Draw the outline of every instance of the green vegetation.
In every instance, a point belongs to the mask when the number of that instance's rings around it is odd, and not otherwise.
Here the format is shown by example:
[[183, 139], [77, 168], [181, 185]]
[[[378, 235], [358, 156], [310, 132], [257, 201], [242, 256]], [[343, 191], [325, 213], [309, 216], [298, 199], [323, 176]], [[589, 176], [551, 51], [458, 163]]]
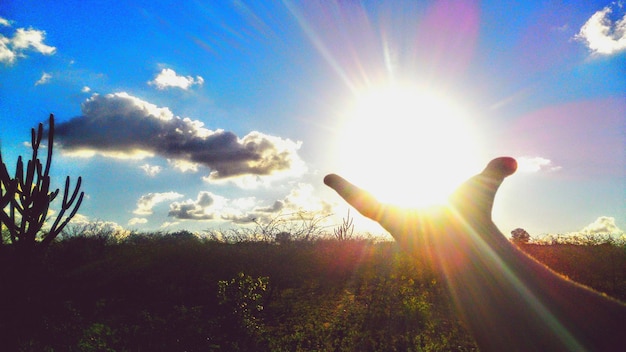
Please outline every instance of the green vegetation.
[[[22, 351], [382, 351], [452, 351], [477, 350], [473, 340], [460, 323], [454, 311], [442, 277], [400, 251], [394, 243], [354, 239], [343, 241], [324, 239], [312, 241], [226, 243], [197, 237], [185, 231], [171, 234], [134, 234], [120, 240], [106, 234], [68, 237], [52, 243], [44, 257], [28, 266], [21, 266], [16, 253], [6, 246], [0, 250], [0, 339], [7, 350]], [[621, 299], [626, 300], [626, 245], [605, 242], [591, 245], [553, 244], [549, 245], [525, 244], [523, 249], [570, 277]]]

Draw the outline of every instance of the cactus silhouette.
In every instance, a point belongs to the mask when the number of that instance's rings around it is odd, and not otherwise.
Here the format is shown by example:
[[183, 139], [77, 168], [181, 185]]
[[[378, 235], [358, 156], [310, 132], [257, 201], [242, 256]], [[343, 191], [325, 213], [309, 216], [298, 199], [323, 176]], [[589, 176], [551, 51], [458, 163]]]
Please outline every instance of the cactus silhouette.
[[8, 232], [10, 242], [21, 250], [28, 251], [38, 247], [45, 247], [52, 242], [75, 215], [81, 204], [84, 196], [84, 192], [79, 192], [82, 180], [79, 176], [70, 196], [70, 177], [66, 176], [61, 208], [50, 228], [44, 231], [42, 229], [47, 219], [51, 204], [59, 194], [59, 189], [50, 192], [50, 168], [52, 160], [54, 128], [54, 117], [51, 113], [49, 120], [49, 129], [47, 135], [47, 153], [44, 162], [40, 159], [39, 153], [44, 133], [43, 123], [40, 123], [37, 130], [31, 129], [31, 139], [32, 155], [25, 166], [21, 156], [18, 157], [15, 174], [12, 178], [0, 153], [0, 228], [5, 227]]

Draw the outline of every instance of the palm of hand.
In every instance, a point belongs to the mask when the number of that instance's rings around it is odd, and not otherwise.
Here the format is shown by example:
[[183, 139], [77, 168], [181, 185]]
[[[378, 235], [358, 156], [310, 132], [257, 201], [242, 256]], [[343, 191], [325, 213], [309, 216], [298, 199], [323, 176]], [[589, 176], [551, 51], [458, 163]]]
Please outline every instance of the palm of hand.
[[458, 188], [451, 198], [449, 205], [428, 209], [416, 209], [404, 208], [389, 204], [383, 204], [366, 191], [352, 184], [338, 175], [333, 174], [327, 175], [324, 179], [324, 183], [333, 189], [351, 205], [358, 210], [361, 214], [378, 222], [406, 249], [413, 254], [427, 250], [432, 254], [428, 247], [436, 243], [441, 243], [443, 247], [438, 246], [438, 255], [445, 255], [447, 246], [446, 234], [449, 240], [464, 241], [465, 239], [456, 237], [450, 238], [453, 234], [463, 230], [482, 235], [484, 240], [489, 242], [493, 245], [506, 240], [499, 232], [491, 220], [491, 213], [495, 195], [504, 178], [514, 173], [517, 167], [515, 159], [508, 157], [501, 157], [491, 161], [481, 173], [469, 179]]

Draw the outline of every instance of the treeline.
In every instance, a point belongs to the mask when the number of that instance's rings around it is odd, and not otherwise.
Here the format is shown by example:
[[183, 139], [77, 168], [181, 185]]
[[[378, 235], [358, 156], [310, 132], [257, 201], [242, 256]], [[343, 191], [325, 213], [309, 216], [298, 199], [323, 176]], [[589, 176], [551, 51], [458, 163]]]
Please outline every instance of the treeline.
[[[4, 350], [11, 351], [469, 351], [478, 350], [455, 313], [442, 276], [398, 249], [394, 243], [358, 239], [341, 241], [326, 239], [302, 241], [226, 243], [182, 232], [171, 234], [135, 234], [121, 240], [106, 235], [72, 236], [53, 243], [39, 258], [25, 259], [9, 246], [0, 247], [0, 340]], [[592, 246], [524, 244], [522, 249], [568, 276], [621, 299], [626, 299], [626, 246], [614, 244]]]

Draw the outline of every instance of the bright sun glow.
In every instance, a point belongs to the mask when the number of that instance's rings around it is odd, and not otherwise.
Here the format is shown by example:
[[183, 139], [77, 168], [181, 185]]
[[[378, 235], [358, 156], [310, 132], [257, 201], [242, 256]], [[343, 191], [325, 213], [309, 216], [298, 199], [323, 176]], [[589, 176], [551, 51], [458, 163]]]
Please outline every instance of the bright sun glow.
[[454, 100], [417, 86], [395, 84], [371, 88], [360, 93], [348, 108], [342, 120], [339, 139], [339, 172], [354, 183], [370, 191], [381, 200], [407, 206], [427, 206], [445, 203], [450, 193], [469, 176], [479, 171], [476, 167], [479, 158], [476, 133], [472, 132], [471, 120], [465, 111], [456, 105]]

